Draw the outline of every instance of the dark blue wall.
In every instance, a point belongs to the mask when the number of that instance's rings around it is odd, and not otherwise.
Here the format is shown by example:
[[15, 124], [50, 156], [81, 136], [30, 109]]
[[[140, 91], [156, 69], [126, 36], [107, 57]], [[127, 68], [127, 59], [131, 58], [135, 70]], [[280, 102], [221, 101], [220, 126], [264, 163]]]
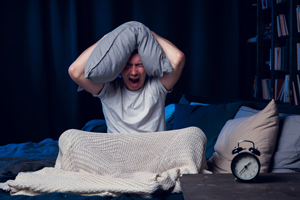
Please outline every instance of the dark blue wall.
[[62, 132], [71, 128], [79, 129], [89, 120], [103, 117], [99, 100], [84, 92], [76, 93], [77, 86], [69, 77], [67, 71], [69, 66], [79, 55], [83, 51], [105, 34], [125, 22], [135, 20], [143, 23], [155, 32], [171, 41], [185, 53], [187, 61], [182, 77], [175, 87], [173, 92], [213, 97], [234, 98], [239, 98], [238, 37], [238, 0], [217, 0], [213, 1], [199, 0], [176, 1], [172, 0], [149, 0], [145, 1], [135, 0], [118, 1], [114, 0], [4, 0], [0, 2], [1, 86], [1, 100], [2, 104], [1, 135], [0, 145], [13, 142], [17, 143], [30, 141], [38, 142], [48, 137], [57, 139]]

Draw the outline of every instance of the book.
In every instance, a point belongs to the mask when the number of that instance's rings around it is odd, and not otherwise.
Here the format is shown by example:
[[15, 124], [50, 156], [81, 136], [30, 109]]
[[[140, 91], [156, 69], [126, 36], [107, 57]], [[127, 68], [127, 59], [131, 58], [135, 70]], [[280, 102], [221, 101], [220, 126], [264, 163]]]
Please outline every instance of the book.
[[280, 58], [281, 56], [280, 70], [284, 70], [286, 66], [285, 64], [286, 60], [286, 54], [285, 56], [286, 52], [286, 46], [282, 46], [281, 49], [281, 53]]
[[280, 27], [282, 35], [283, 36], [287, 35], [286, 34], [284, 24], [284, 23], [283, 19], [284, 21], [283, 16], [282, 14], [279, 14]]
[[297, 80], [299, 93], [299, 100], [300, 98], [300, 81], [299, 74], [297, 74]]
[[284, 36], [288, 35], [288, 30], [287, 23], [286, 19], [285, 14], [279, 14], [277, 17], [277, 23], [278, 37]]
[[294, 102], [295, 105], [298, 105], [298, 103], [296, 91], [294, 81], [292, 83], [293, 90]]
[[274, 70], [281, 70], [281, 54], [282, 56], [281, 51], [281, 47], [275, 47], [274, 50]]
[[285, 81], [283, 84], [279, 95], [280, 95], [278, 100], [283, 101], [284, 91], [285, 85]]
[[290, 102], [290, 93], [289, 82], [290, 78], [289, 75], [285, 75], [285, 85], [283, 93], [284, 93], [283, 100], [283, 102], [288, 103]]
[[271, 71], [272, 69], [271, 61], [273, 63], [271, 60], [272, 49], [270, 49], [270, 51], [269, 55], [270, 59], [265, 62], [267, 66], [268, 64]]
[[268, 7], [267, 2], [268, 4], [267, 0], [261, 0], [262, 5], [262, 9], [264, 9]]
[[270, 85], [270, 81], [272, 80], [268, 79], [263, 79], [261, 80], [262, 82], [262, 87], [263, 99], [268, 100], [272, 99], [271, 98]]
[[278, 100], [282, 101], [283, 99], [283, 93], [285, 82], [283, 82], [282, 86], [281, 86], [279, 94], [277, 95], [277, 99], [275, 100], [279, 101]]
[[282, 36], [281, 29], [280, 20], [278, 15], [277, 17], [277, 31], [278, 37], [281, 37]]
[[274, 94], [274, 98], [275, 100], [279, 100], [281, 92], [282, 92], [284, 81], [284, 79], [275, 79]]
[[300, 43], [297, 43], [296, 47], [297, 45], [297, 70], [300, 70]]
[[257, 95], [257, 76], [255, 76], [253, 83], [253, 97], [256, 97]]
[[286, 36], [287, 35], [289, 35], [289, 33], [287, 23], [286, 16], [283, 14], [282, 13], [283, 18], [283, 22]]

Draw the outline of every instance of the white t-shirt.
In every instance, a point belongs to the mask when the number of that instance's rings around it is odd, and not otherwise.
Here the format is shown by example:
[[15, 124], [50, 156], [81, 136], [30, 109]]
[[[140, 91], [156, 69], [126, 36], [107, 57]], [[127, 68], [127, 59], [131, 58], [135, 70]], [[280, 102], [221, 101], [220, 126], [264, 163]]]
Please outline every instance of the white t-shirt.
[[105, 84], [102, 90], [98, 96], [102, 103], [103, 112], [106, 120], [107, 128], [107, 133], [125, 133], [148, 132], [166, 131], [166, 126], [164, 114], [165, 99], [168, 92], [161, 83], [159, 78], [150, 78], [146, 80], [144, 86], [137, 91], [129, 91], [124, 84], [122, 79], [118, 78], [115, 81]]

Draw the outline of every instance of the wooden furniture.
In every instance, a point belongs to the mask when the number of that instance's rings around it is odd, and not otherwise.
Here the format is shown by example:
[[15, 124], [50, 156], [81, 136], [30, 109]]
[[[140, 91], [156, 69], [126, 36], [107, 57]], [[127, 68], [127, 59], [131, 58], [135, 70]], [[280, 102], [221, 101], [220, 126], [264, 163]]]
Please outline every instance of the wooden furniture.
[[249, 183], [244, 183], [236, 181], [232, 174], [191, 174], [183, 175], [180, 179], [182, 189], [185, 200], [194, 200], [207, 199], [212, 200], [223, 199], [221, 200], [230, 199], [240, 199], [238, 200], [247, 199], [254, 199], [258, 200], [263, 199], [263, 200], [270, 199], [275, 200], [296, 199], [300, 199], [300, 173], [279, 174], [273, 173], [264, 173], [266, 174], [261, 174], [256, 178], [255, 182]]
[[[300, 97], [297, 80], [297, 75], [300, 76], [300, 70], [297, 66], [297, 43], [300, 43], [300, 30], [297, 26], [298, 21], [296, 7], [300, 4], [300, 0], [257, 0], [257, 38], [256, 42], [257, 48], [256, 62], [257, 61], [255, 82], [256, 84], [256, 92], [253, 94], [257, 100], [261, 101], [268, 100], [268, 97], [263, 95], [264, 85], [263, 87], [262, 79], [266, 84], [270, 83], [269, 98], [273, 98], [276, 100], [280, 89], [276, 87], [276, 80], [287, 80], [288, 91], [285, 99], [276, 101], [279, 102], [295, 105], [295, 102], [293, 88], [293, 81], [295, 86], [296, 95], [298, 99], [298, 105], [300, 105]], [[286, 20], [287, 30], [282, 34], [282, 22]], [[266, 4], [262, 4], [262, 2], [266, 2]], [[277, 51], [279, 47], [281, 51]], [[277, 66], [277, 62], [281, 64]]]

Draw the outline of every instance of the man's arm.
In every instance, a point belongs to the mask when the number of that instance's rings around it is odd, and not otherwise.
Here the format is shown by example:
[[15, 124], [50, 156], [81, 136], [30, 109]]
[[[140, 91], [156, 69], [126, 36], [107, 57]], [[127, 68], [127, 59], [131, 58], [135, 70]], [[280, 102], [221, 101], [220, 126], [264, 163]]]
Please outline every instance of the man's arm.
[[162, 77], [160, 77], [160, 80], [163, 86], [169, 91], [170, 91], [179, 79], [180, 77], [185, 64], [185, 57], [184, 53], [179, 50], [176, 46], [169, 41], [163, 38], [152, 31], [151, 31], [155, 38], [162, 48], [164, 52], [165, 53], [174, 69], [172, 72]]
[[90, 80], [85, 78], [85, 67], [88, 59], [94, 49], [97, 45], [106, 35], [103, 37], [97, 42], [84, 51], [71, 65], [68, 70], [69, 74], [74, 81], [85, 90], [93, 94], [93, 95], [97, 95], [100, 93], [104, 86], [104, 83], [96, 83]]

